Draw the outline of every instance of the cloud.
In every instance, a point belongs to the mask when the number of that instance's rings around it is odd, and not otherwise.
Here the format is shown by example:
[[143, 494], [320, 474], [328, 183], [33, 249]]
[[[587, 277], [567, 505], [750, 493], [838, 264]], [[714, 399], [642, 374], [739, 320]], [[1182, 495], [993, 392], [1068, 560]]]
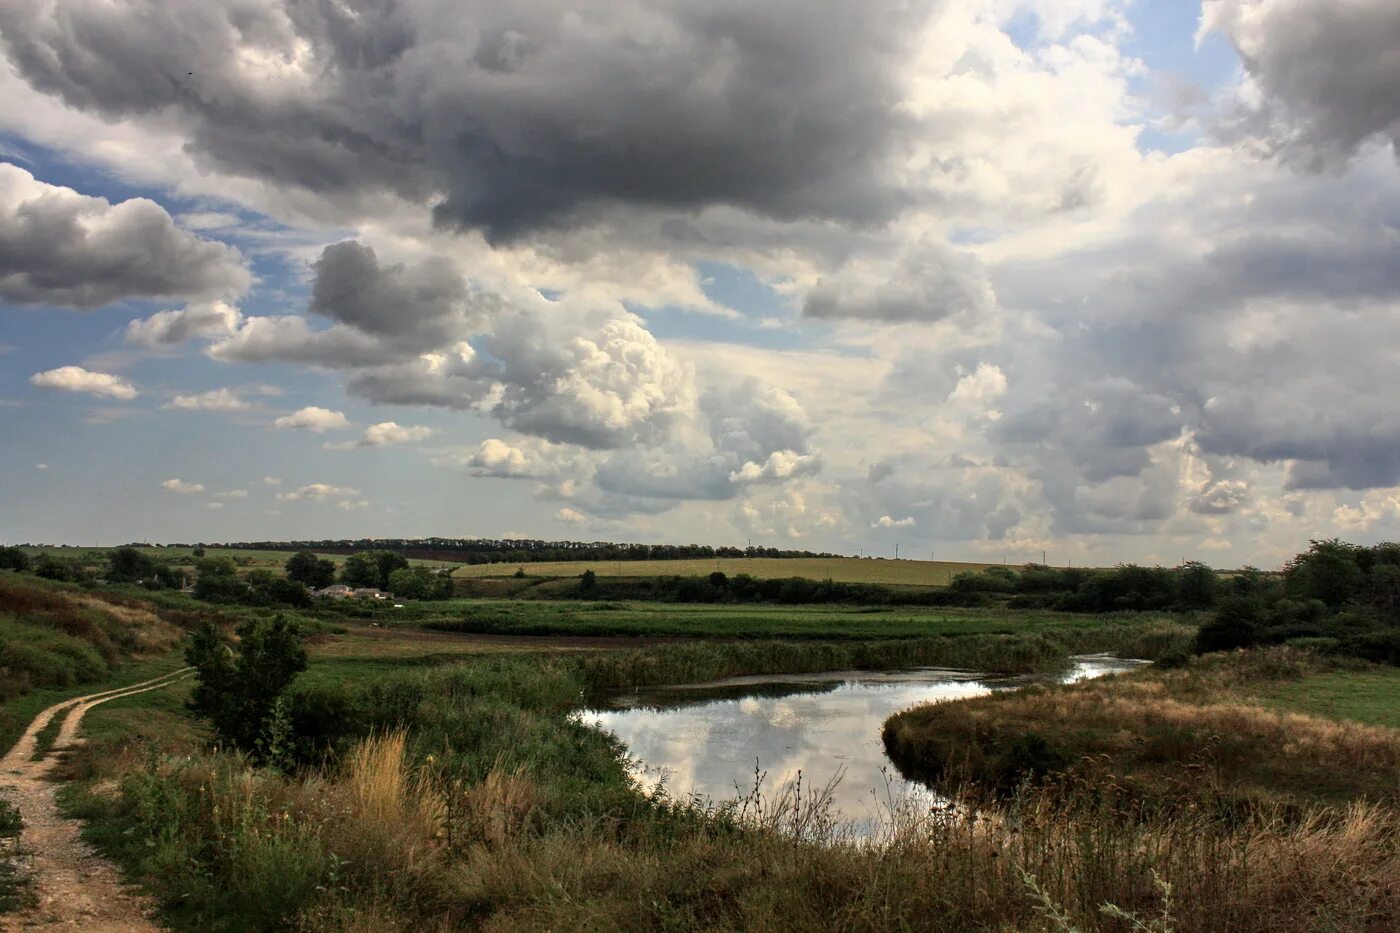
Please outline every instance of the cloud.
[[47, 470], [49, 467], [47, 463], [42, 462], [38, 462], [33, 465], [36, 470], [43, 471]]
[[149, 317], [128, 322], [125, 333], [126, 342], [150, 348], [178, 345], [195, 338], [219, 338], [234, 334], [243, 317], [236, 308], [218, 301], [187, 306], [181, 309], [160, 311]]
[[222, 362], [261, 362], [276, 361], [304, 363], [331, 368], [348, 368], [379, 365], [401, 358], [403, 353], [370, 335], [348, 326], [338, 325], [318, 330], [312, 328], [303, 316], [246, 317], [228, 336], [206, 347], [204, 355]]
[[1238, 480], [1220, 480], [1211, 483], [1198, 494], [1190, 503], [1190, 511], [1206, 515], [1224, 515], [1233, 513], [1248, 504], [1250, 496], [1248, 484]]
[[286, 502], [313, 501], [319, 502], [332, 498], [345, 498], [359, 495], [359, 490], [349, 487], [340, 487], [323, 483], [313, 483], [301, 487], [296, 490], [277, 494], [277, 500]]
[[888, 515], [883, 515], [873, 523], [871, 527], [884, 529], [910, 527], [914, 526], [917, 523], [913, 517], [907, 517], [899, 519], [895, 519]]
[[232, 489], [215, 494], [218, 498], [231, 499], [245, 499], [249, 497], [248, 491], [244, 489]]
[[343, 413], [309, 405], [289, 415], [277, 418], [274, 422], [274, 427], [283, 430], [306, 430], [315, 433], [323, 433], [330, 430], [337, 430], [349, 428], [351, 424]]
[[583, 523], [587, 521], [588, 517], [584, 514], [572, 508], [565, 507], [558, 510], [555, 514], [555, 519], [560, 522], [566, 524], [575, 525]]
[[424, 426], [403, 426], [391, 421], [374, 424], [366, 429], [363, 437], [357, 444], [372, 447], [418, 442], [426, 439], [434, 433], [432, 429]]
[[167, 212], [153, 201], [139, 198], [113, 204], [101, 198], [84, 196], [68, 188], [46, 184], [14, 164], [0, 163], [0, 298], [19, 304], [43, 304], [89, 309], [131, 298], [198, 298], [240, 294], [249, 286], [250, 276], [238, 252], [227, 245], [202, 239], [177, 227]]
[[489, 438], [481, 443], [476, 452], [468, 458], [468, 466], [473, 475], [503, 477], [523, 477], [535, 475], [530, 456], [522, 449], [495, 438]]
[[1354, 156], [1370, 138], [1386, 139], [1400, 156], [1400, 66], [1395, 53], [1396, 36], [1400, 36], [1400, 6], [1389, 0], [1206, 0], [1202, 8], [1201, 33], [1216, 29], [1228, 35], [1240, 53], [1254, 93], [1241, 102], [1234, 129], [1257, 138], [1291, 162], [1313, 170], [1337, 165]]
[[247, 409], [250, 405], [229, 389], [221, 388], [194, 395], [176, 395], [166, 407], [186, 410], [209, 411], [239, 411]]
[[179, 478], [172, 478], [162, 482], [162, 487], [178, 494], [193, 494], [203, 492], [205, 488], [203, 484], [186, 482]]
[[567, 5], [549, 0], [504, 5], [486, 0], [389, 5], [357, 18], [338, 6], [311, 5], [292, 16], [277, 8], [214, 0], [195, 11], [70, 3], [7, 6], [0, 21], [10, 60], [31, 87], [110, 122], [133, 121], [179, 129], [190, 157], [205, 171], [271, 181], [300, 195], [354, 203], [388, 195], [419, 204], [438, 197], [434, 215], [440, 225], [481, 230], [495, 241], [582, 222], [610, 204], [627, 203], [686, 211], [727, 205], [763, 216], [879, 221], [907, 202], [896, 172], [910, 120], [899, 106], [902, 76], [933, 3], [778, 0], [762, 5], [671, 0], [639, 6], [601, 2]]
[[502, 316], [491, 331], [479, 338], [484, 352], [479, 354], [468, 343], [457, 344], [452, 354], [428, 354], [412, 362], [361, 372], [347, 383], [351, 393], [381, 404], [420, 404], [462, 409], [485, 407], [507, 427], [552, 441], [597, 449], [614, 449], [660, 442], [694, 406], [693, 376], [685, 365], [671, 356], [639, 322], [632, 317], [583, 312], [574, 318], [560, 313], [549, 319], [532, 311], [516, 310]]
[[989, 314], [995, 307], [996, 298], [980, 263], [971, 255], [932, 241], [924, 241], [892, 260], [861, 258], [851, 260], [835, 272], [822, 276], [805, 298], [802, 312], [808, 317], [828, 319], [841, 318], [875, 320], [896, 323], [930, 323], [959, 315], [979, 317]]
[[113, 399], [128, 400], [136, 397], [139, 393], [130, 382], [110, 374], [90, 371], [78, 366], [70, 365], [34, 374], [29, 379], [30, 384], [37, 387], [70, 392], [85, 393]]
[[500, 301], [494, 296], [469, 291], [463, 278], [445, 258], [433, 256], [413, 266], [380, 263], [374, 249], [353, 240], [327, 246], [314, 266], [315, 274], [310, 311], [414, 351], [432, 350], [462, 335]]
[[282, 479], [278, 477], [268, 475], [263, 477], [263, 484], [271, 486], [278, 486], [282, 484]]
[[808, 475], [817, 472], [820, 466], [820, 460], [814, 456], [797, 454], [786, 450], [772, 452], [762, 464], [751, 461], [745, 463], [738, 469], [730, 473], [730, 481], [739, 484], [747, 484], [789, 479], [797, 476]]

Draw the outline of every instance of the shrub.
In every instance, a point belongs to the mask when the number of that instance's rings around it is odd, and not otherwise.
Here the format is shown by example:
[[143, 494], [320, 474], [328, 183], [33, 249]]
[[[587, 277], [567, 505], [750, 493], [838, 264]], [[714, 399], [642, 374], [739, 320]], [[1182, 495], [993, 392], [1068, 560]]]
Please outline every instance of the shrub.
[[238, 626], [239, 648], [236, 658], [213, 622], [207, 622], [192, 634], [186, 650], [187, 663], [196, 668], [197, 681], [189, 703], [191, 710], [210, 720], [218, 739], [247, 754], [260, 763], [275, 763], [287, 753], [283, 740], [288, 729], [288, 712], [281, 700], [294, 678], [307, 667], [307, 658], [297, 626], [280, 615], [271, 619], [253, 618]]

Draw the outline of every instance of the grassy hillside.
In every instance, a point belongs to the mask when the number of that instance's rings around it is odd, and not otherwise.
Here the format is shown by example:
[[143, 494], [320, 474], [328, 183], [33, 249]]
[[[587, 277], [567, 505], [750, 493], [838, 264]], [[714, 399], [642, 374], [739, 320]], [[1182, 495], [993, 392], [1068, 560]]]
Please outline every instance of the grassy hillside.
[[72, 695], [99, 687], [154, 676], [178, 665], [178, 645], [187, 626], [198, 616], [195, 611], [165, 607], [128, 595], [98, 590], [91, 591], [15, 573], [0, 572], [0, 745], [6, 748], [39, 709]]
[[946, 586], [956, 573], [985, 569], [994, 565], [985, 563], [844, 558], [733, 558], [651, 561], [589, 561], [515, 564], [498, 563], [460, 566], [453, 575], [462, 578], [512, 576], [522, 567], [529, 576], [576, 577], [591, 569], [600, 577], [649, 577], [661, 575], [702, 576], [718, 571], [731, 576], [744, 574], [763, 579], [798, 577], [813, 579], [831, 579], [837, 582], [924, 586]]

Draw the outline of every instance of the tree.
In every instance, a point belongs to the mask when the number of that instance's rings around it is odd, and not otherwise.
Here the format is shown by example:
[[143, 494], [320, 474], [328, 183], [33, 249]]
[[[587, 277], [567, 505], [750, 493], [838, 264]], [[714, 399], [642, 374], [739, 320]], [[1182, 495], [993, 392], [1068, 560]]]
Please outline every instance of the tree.
[[596, 589], [597, 583], [596, 573], [592, 569], [588, 569], [581, 575], [580, 579], [579, 588], [580, 592], [590, 593]]
[[309, 551], [301, 551], [289, 558], [285, 566], [287, 578], [298, 582], [309, 588], [318, 589], [331, 585], [335, 579], [335, 564], [327, 559], [318, 558]]
[[197, 682], [189, 703], [190, 710], [210, 721], [218, 740], [248, 754], [258, 764], [276, 763], [285, 753], [280, 736], [285, 720], [282, 698], [297, 675], [306, 669], [307, 659], [299, 628], [280, 614], [271, 619], [261, 618], [247, 620], [236, 630], [239, 642], [236, 658], [216, 626], [207, 620], [192, 635], [186, 650], [186, 661], [196, 669]]
[[346, 585], [353, 587], [375, 587], [379, 585], [379, 571], [378, 564], [371, 552], [357, 552], [349, 556], [341, 569], [340, 580]]
[[259, 594], [269, 603], [274, 605], [301, 608], [309, 607], [311, 603], [311, 597], [305, 585], [298, 581], [284, 577], [274, 577], [259, 589]]
[[1177, 601], [1182, 609], [1208, 609], [1215, 604], [1218, 588], [1218, 577], [1213, 569], [1201, 562], [1189, 561], [1177, 569]]
[[1318, 599], [1335, 610], [1358, 592], [1363, 576], [1358, 560], [1361, 548], [1332, 539], [1311, 542], [1310, 550], [1297, 556], [1284, 567], [1285, 585], [1290, 596], [1302, 599]]
[[373, 553], [378, 569], [379, 575], [378, 587], [389, 590], [389, 577], [396, 570], [409, 568], [409, 564], [407, 559], [401, 554], [389, 551], [377, 551]]
[[199, 599], [211, 602], [224, 603], [241, 603], [249, 601], [250, 588], [247, 583], [238, 579], [236, 575], [215, 573], [201, 573], [194, 586], [194, 596]]
[[49, 555], [44, 553], [34, 562], [33, 571], [39, 577], [58, 581], [71, 582], [79, 582], [83, 577], [83, 572], [71, 561]]
[[1243, 596], [1231, 596], [1222, 600], [1213, 620], [1200, 628], [1197, 634], [1196, 653], [1202, 654], [1248, 647], [1257, 643], [1260, 637], [1260, 627], [1265, 609], [1257, 599]]
[[375, 587], [389, 590], [389, 577], [394, 570], [408, 568], [408, 561], [400, 554], [390, 551], [377, 550], [355, 552], [348, 557], [341, 573], [341, 582], [353, 587]]
[[426, 575], [409, 568], [399, 568], [390, 573], [388, 583], [388, 589], [397, 597], [416, 600], [428, 598], [430, 594], [430, 588]]
[[133, 547], [119, 547], [110, 553], [107, 578], [114, 582], [137, 582], [154, 576], [159, 565], [155, 559]]
[[209, 576], [219, 576], [232, 577], [237, 575], [237, 566], [231, 558], [225, 557], [207, 557], [196, 560], [195, 567], [197, 572], [201, 578]]
[[17, 547], [0, 547], [0, 570], [7, 569], [21, 572], [29, 569], [30, 563], [28, 556], [24, 551]]

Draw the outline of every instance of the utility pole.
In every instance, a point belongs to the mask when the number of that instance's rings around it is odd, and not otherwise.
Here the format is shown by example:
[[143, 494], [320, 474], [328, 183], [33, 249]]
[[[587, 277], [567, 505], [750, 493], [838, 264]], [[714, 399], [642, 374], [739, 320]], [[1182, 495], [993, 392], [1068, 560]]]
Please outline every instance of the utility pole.
[[897, 542], [895, 545], [895, 560], [899, 560], [899, 545]]
[[1048, 566], [1046, 556], [1046, 552], [1043, 548], [1042, 553], [1042, 565]]

